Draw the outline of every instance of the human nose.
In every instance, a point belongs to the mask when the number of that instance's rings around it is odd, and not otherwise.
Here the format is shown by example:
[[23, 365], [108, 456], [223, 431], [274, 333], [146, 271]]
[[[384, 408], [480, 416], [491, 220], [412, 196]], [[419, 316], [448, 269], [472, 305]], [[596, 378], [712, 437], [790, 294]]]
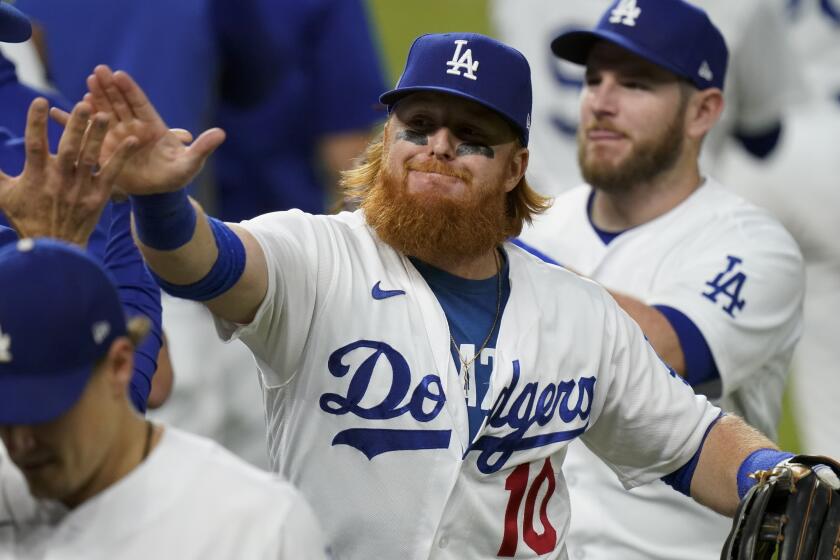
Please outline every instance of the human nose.
[[618, 100], [617, 96], [618, 90], [617, 83], [611, 76], [601, 76], [597, 80], [586, 85], [584, 92], [584, 97], [582, 106], [584, 110], [590, 112], [597, 117], [613, 116], [617, 113], [618, 107]]
[[4, 426], [0, 426], [0, 437], [5, 445], [10, 456], [13, 457], [24, 454], [34, 447], [35, 439], [31, 429], [27, 426], [17, 425], [8, 425]]
[[440, 159], [449, 160], [454, 158], [457, 140], [449, 128], [443, 126], [428, 135], [428, 143], [432, 156]]

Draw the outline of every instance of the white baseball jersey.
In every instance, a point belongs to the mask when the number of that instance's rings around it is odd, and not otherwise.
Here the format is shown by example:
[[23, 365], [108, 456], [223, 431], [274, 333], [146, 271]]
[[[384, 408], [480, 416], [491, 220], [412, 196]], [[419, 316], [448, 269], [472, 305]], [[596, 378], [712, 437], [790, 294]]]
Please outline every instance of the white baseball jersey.
[[[584, 185], [558, 197], [550, 210], [537, 218], [521, 238], [548, 256], [611, 289], [637, 298], [649, 305], [663, 305], [680, 311], [696, 325], [708, 344], [722, 379], [721, 408], [739, 414], [770, 437], [775, 437], [789, 362], [801, 329], [804, 278], [800, 251], [790, 235], [769, 215], [722, 188], [710, 178], [706, 183], [675, 209], [647, 223], [628, 230], [605, 245], [592, 226], [586, 210], [592, 190]], [[566, 473], [574, 512], [568, 542], [571, 558], [639, 560], [708, 559], [717, 558], [732, 521], [703, 507], [660, 482], [626, 493], [610, 471], [594, 463], [594, 457], [582, 446], [572, 444], [569, 449]]]
[[721, 172], [727, 183], [736, 186], [739, 194], [774, 213], [791, 233], [802, 248], [807, 274], [803, 335], [794, 357], [792, 392], [795, 417], [803, 452], [840, 456], [840, 406], [840, 386], [838, 382], [840, 355], [837, 334], [840, 330], [840, 237], [840, 192], [838, 188], [837, 169], [840, 153], [837, 137], [840, 124], [840, 0], [784, 0], [790, 6], [786, 14], [787, 32], [797, 50], [811, 90], [817, 100], [793, 111], [786, 118], [785, 132], [777, 150], [769, 160], [758, 163], [738, 153], [729, 153], [722, 163]]
[[290, 484], [248, 465], [211, 441], [167, 426], [160, 441], [144, 462], [116, 483], [70, 511], [55, 502], [35, 501], [20, 487], [23, 477], [0, 479], [4, 497], [17, 496], [16, 502], [5, 502], [0, 509], [0, 558], [60, 560], [147, 560], [151, 558], [166, 560], [253, 558], [258, 559], [317, 559], [327, 557], [322, 533], [309, 506]]
[[[612, 0], [490, 0], [491, 14], [496, 32], [500, 39], [521, 51], [531, 63], [533, 89], [533, 108], [529, 147], [531, 154], [527, 175], [532, 185], [544, 194], [555, 195], [574, 187], [582, 182], [577, 163], [577, 148], [575, 133], [579, 121], [580, 89], [583, 84], [583, 67], [559, 59], [551, 52], [550, 43], [557, 36], [570, 28], [593, 28]], [[750, 133], [765, 132], [779, 120], [784, 107], [801, 96], [801, 79], [795, 58], [782, 30], [777, 6], [764, 0], [696, 0], [695, 4], [704, 9], [724, 36], [730, 55], [725, 88], [725, 110], [721, 120], [704, 143], [704, 157], [712, 164], [723, 148], [728, 135], [735, 129]], [[638, 0], [639, 17], [644, 17], [645, 0]]]
[[238, 336], [253, 350], [262, 375], [269, 428], [269, 453], [274, 466], [301, 488], [324, 525], [333, 552], [338, 558], [463, 559], [497, 557], [566, 558], [564, 541], [569, 521], [569, 504], [561, 467], [569, 442], [580, 437], [611, 465], [625, 487], [636, 487], [674, 471], [693, 457], [706, 429], [720, 411], [696, 395], [659, 360], [636, 325], [600, 286], [539, 260], [517, 248], [506, 244], [511, 292], [501, 320], [486, 407], [490, 413], [473, 441], [469, 440], [467, 405], [451, 353], [447, 320], [427, 283], [408, 259], [377, 238], [360, 212], [318, 217], [289, 210], [242, 223], [256, 237], [268, 262], [268, 292], [252, 323], [244, 327], [218, 321], [222, 336]]

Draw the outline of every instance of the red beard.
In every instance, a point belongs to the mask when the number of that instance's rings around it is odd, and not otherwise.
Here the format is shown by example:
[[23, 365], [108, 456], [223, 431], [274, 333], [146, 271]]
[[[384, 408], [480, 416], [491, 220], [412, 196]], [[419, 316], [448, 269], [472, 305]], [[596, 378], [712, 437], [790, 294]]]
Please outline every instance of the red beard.
[[[361, 203], [368, 222], [382, 239], [398, 251], [427, 262], [458, 261], [483, 255], [505, 240], [509, 220], [506, 209], [506, 193], [500, 184], [495, 189], [474, 185], [470, 172], [454, 169], [436, 159], [426, 164], [407, 163], [399, 177], [388, 171], [387, 154], [384, 154], [382, 166], [375, 182]], [[452, 200], [435, 192], [407, 193], [407, 178], [409, 170], [431, 172], [458, 177], [466, 184], [466, 197]]]

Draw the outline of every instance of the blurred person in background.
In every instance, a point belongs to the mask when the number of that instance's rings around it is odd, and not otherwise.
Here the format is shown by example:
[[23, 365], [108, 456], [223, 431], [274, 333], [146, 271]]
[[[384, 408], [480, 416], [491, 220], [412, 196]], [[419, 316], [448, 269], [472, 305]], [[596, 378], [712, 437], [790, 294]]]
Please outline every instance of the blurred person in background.
[[[134, 360], [135, 371], [131, 384], [131, 397], [136, 409], [144, 413], [151, 395], [153, 407], [161, 397], [153, 395], [152, 382], [161, 343], [161, 319], [160, 292], [147, 271], [133, 242], [130, 231], [130, 206], [126, 200], [116, 200], [106, 205], [95, 228], [85, 239], [87, 252], [104, 264], [118, 287], [122, 301], [130, 315], [142, 314], [150, 319], [152, 327], [150, 333], [138, 347]], [[19, 82], [14, 64], [0, 53], [0, 171], [9, 176], [16, 176], [23, 170], [25, 158], [24, 133], [30, 104], [38, 97], [46, 98], [47, 103], [40, 102], [35, 110], [46, 113], [47, 105], [67, 109], [70, 105], [61, 95], [37, 90]], [[25, 197], [12, 196], [5, 191], [0, 198], [0, 226], [12, 226], [0, 239], [8, 241], [16, 239], [18, 235], [32, 235], [36, 233], [18, 217], [27, 201]], [[17, 44], [27, 40], [31, 33], [31, 25], [26, 15], [8, 4], [0, 2], [0, 42]], [[62, 128], [50, 120], [44, 129], [45, 141], [52, 152], [57, 150]]]
[[[720, 29], [729, 48], [731, 60], [726, 78], [725, 112], [704, 143], [702, 165], [707, 170], [714, 171], [714, 163], [724, 150], [737, 149], [761, 158], [771, 153], [783, 130], [784, 109], [802, 96], [802, 77], [798, 70], [798, 60], [784, 33], [779, 7], [763, 0], [695, 0], [694, 4], [705, 10]], [[493, 25], [498, 36], [525, 54], [533, 68], [534, 106], [532, 140], [533, 162], [528, 171], [528, 178], [539, 192], [554, 196], [574, 187], [583, 182], [577, 164], [576, 137], [580, 91], [583, 84], [583, 70], [570, 63], [556, 59], [548, 46], [552, 39], [568, 29], [592, 27], [610, 4], [610, 0], [588, 0], [584, 2], [568, 2], [549, 0], [490, 0], [489, 6]]]
[[[359, 0], [246, 0], [234, 3], [217, 0], [123, 4], [97, 0], [68, 3], [58, 0], [23, 0], [17, 4], [28, 10], [37, 23], [36, 32], [48, 75], [59, 90], [72, 99], [81, 98], [86, 90], [85, 79], [95, 65], [102, 62], [129, 72], [143, 83], [149, 96], [169, 125], [194, 132], [218, 123], [228, 131], [228, 140], [214, 159], [214, 168], [200, 176], [190, 190], [206, 207], [231, 220], [294, 207], [322, 213], [335, 198], [323, 185], [335, 185], [335, 178], [366, 145], [371, 127], [385, 115], [376, 109], [377, 95], [383, 89], [379, 58], [363, 3]], [[264, 419], [254, 360], [238, 340], [226, 345], [218, 340], [208, 311], [194, 302], [163, 296], [163, 322], [176, 383], [165, 407], [154, 412], [157, 418], [214, 439], [256, 465], [267, 466]], [[254, 383], [234, 383], [240, 371], [254, 371]], [[80, 25], [98, 30], [96, 34], [78, 35]], [[289, 135], [295, 129], [306, 134]]]
[[766, 161], [756, 162], [736, 152], [729, 152], [721, 163], [721, 174], [727, 182], [739, 187], [737, 192], [746, 198], [772, 211], [792, 234], [802, 249], [806, 267], [806, 289], [802, 338], [794, 356], [791, 394], [794, 414], [803, 453], [818, 449], [830, 454], [840, 453], [840, 379], [837, 366], [840, 361], [840, 347], [837, 343], [837, 334], [840, 330], [840, 235], [840, 192], [837, 175], [840, 152], [837, 135], [840, 130], [840, 0], [776, 0], [775, 4], [785, 8], [785, 36], [790, 38], [795, 48], [809, 88], [809, 102], [792, 108], [786, 116], [785, 132], [776, 151]]

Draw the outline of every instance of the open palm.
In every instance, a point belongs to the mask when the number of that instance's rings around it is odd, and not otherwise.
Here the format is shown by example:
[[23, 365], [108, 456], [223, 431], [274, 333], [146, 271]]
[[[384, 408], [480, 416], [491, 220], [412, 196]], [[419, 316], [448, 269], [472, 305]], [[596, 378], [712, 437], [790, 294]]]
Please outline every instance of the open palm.
[[126, 138], [134, 136], [138, 143], [136, 151], [126, 163], [117, 179], [117, 186], [129, 194], [140, 195], [175, 191], [185, 186], [198, 174], [207, 158], [224, 141], [224, 132], [217, 128], [206, 131], [190, 144], [183, 142], [184, 138], [168, 128], [142, 90], [127, 73], [120, 71], [114, 73], [107, 66], [99, 65], [87, 81], [89, 92], [84, 98], [97, 110], [111, 115], [111, 124], [102, 146], [101, 159], [106, 162]]

